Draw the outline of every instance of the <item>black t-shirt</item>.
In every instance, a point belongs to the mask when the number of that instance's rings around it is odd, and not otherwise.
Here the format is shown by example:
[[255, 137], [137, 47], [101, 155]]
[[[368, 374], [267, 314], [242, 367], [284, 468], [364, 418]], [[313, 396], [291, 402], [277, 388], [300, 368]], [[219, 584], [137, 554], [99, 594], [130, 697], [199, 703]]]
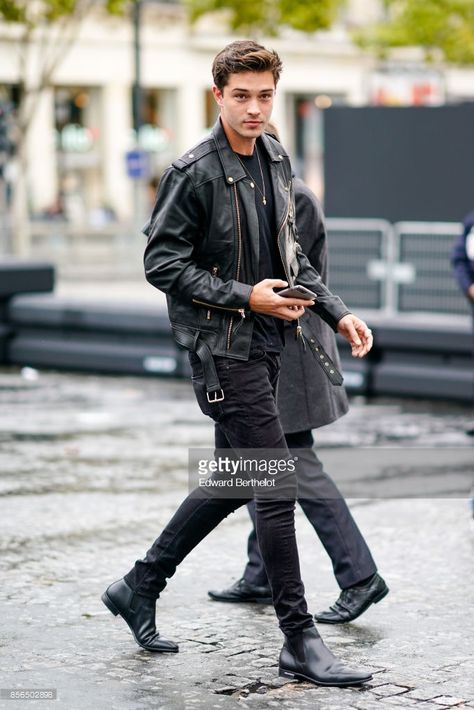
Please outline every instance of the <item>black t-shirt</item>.
[[[258, 281], [268, 278], [279, 278], [285, 280], [284, 270], [279, 253], [277, 243], [274, 198], [269, 166], [266, 150], [261, 147], [257, 150], [257, 145], [253, 154], [249, 156], [237, 154], [248, 174], [248, 180], [254, 184], [255, 200], [259, 226], [259, 258]], [[260, 348], [266, 351], [279, 352], [284, 348], [284, 321], [273, 317], [254, 313], [254, 328], [251, 349]], [[245, 224], [244, 233], [247, 238], [247, 228]], [[264, 195], [266, 204], [262, 203]]]

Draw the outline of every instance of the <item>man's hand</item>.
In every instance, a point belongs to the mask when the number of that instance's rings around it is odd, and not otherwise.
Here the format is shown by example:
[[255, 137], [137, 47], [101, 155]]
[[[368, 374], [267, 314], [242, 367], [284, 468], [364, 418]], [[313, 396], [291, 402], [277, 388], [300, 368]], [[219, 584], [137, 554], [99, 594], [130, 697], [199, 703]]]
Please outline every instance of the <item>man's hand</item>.
[[250, 309], [255, 312], [268, 315], [288, 321], [294, 320], [303, 315], [306, 306], [314, 305], [314, 300], [309, 300], [283, 297], [274, 292], [274, 288], [283, 288], [288, 286], [287, 282], [277, 279], [264, 279], [253, 286], [249, 301]]
[[470, 300], [474, 301], [474, 284], [471, 284], [468, 289], [468, 296]]
[[373, 343], [372, 333], [364, 321], [352, 314], [348, 314], [340, 319], [337, 325], [338, 332], [350, 343], [352, 350], [352, 356], [360, 358], [364, 356], [371, 350]]

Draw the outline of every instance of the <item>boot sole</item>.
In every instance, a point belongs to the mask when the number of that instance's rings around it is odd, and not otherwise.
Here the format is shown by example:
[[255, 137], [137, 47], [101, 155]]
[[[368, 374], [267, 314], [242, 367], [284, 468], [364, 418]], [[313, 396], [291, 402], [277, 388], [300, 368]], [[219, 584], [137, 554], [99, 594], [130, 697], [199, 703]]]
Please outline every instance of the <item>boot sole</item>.
[[141, 643], [136, 637], [133, 629], [126, 619], [122, 616], [119, 610], [115, 605], [107, 594], [107, 592], [104, 592], [101, 597], [101, 599], [104, 604], [114, 616], [120, 615], [121, 617], [127, 624], [131, 631], [135, 641], [138, 645], [148, 651], [158, 653], [177, 653], [179, 650], [179, 648], [173, 649], [172, 648], [168, 649], [161, 649], [151, 648]]
[[336, 625], [340, 624], [349, 623], [360, 617], [372, 604], [376, 604], [386, 597], [389, 592], [389, 588], [387, 587], [383, 590], [373, 599], [356, 615], [350, 618], [351, 619], [331, 620], [322, 618], [318, 618], [315, 614], [314, 618], [318, 623], [322, 623]]
[[279, 667], [279, 676], [282, 677], [293, 680], [307, 681], [317, 685], [329, 687], [340, 687], [357, 686], [372, 680], [373, 676], [370, 674], [365, 678], [355, 681], [348, 681], [334, 682], [336, 681], [329, 682], [312, 678], [301, 673], [290, 671]]

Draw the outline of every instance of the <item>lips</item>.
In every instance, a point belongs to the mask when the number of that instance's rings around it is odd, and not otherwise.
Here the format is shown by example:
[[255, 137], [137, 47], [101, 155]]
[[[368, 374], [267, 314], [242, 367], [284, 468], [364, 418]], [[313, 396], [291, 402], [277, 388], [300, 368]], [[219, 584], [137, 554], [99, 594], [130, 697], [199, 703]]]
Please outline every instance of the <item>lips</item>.
[[245, 126], [254, 128], [262, 125], [262, 122], [260, 121], [245, 121], [244, 124]]

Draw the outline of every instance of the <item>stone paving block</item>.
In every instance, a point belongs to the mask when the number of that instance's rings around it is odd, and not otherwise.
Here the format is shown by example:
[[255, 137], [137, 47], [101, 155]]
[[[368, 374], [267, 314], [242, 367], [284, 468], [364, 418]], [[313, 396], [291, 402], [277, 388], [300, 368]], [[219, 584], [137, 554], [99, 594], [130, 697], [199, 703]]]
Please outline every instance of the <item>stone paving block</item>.
[[407, 693], [408, 688], [401, 686], [393, 684], [388, 683], [388, 684], [379, 685], [375, 687], [372, 687], [370, 692], [378, 696], [382, 697], [386, 697], [398, 695]]
[[436, 698], [433, 698], [432, 702], [437, 705], [441, 705], [445, 707], [451, 707], [465, 703], [465, 699], [448, 696], [440, 696]]

